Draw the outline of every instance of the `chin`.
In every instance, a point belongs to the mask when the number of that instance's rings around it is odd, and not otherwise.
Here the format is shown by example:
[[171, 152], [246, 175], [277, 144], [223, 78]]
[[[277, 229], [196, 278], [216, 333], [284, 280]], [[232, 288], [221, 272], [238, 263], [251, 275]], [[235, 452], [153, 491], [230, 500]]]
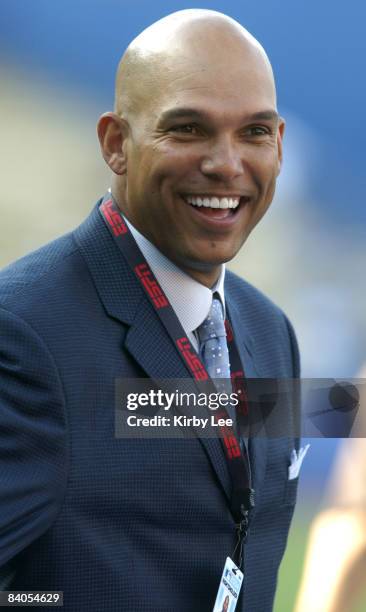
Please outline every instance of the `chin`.
[[226, 248], [217, 248], [211, 251], [211, 253], [207, 256], [206, 260], [208, 264], [213, 265], [220, 265], [229, 262], [236, 256], [240, 249], [242, 245], [241, 245], [236, 248], [232, 248], [228, 249]]
[[200, 257], [200, 260], [196, 257], [188, 262], [186, 261], [186, 265], [188, 265], [193, 269], [204, 272], [212, 270], [214, 268], [230, 261], [235, 257], [237, 251], [233, 252], [222, 251], [215, 253], [215, 256], [211, 253], [205, 257]]

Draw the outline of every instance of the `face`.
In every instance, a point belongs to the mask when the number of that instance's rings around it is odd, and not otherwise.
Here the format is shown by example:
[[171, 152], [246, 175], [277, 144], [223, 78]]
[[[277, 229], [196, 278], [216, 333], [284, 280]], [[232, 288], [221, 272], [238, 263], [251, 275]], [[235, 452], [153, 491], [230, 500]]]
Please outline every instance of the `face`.
[[167, 256], [194, 277], [208, 285], [216, 280], [220, 264], [233, 258], [269, 206], [274, 194], [276, 178], [279, 173], [283, 124], [276, 112], [274, 88], [268, 70], [261, 60], [246, 59], [238, 52], [229, 54], [226, 62], [220, 57], [214, 62], [210, 56], [195, 63], [192, 59], [175, 71], [170, 80], [166, 79], [138, 117], [130, 121], [129, 132], [125, 145], [127, 163], [121, 207], [133, 224]]

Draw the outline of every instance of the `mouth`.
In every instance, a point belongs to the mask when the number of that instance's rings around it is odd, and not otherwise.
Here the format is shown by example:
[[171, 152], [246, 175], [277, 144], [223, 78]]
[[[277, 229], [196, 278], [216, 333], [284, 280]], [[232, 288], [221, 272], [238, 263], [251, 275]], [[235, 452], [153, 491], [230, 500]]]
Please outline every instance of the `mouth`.
[[185, 202], [199, 215], [211, 221], [222, 222], [232, 222], [246, 203], [250, 200], [249, 196], [239, 195], [212, 195], [202, 194], [198, 195], [188, 194], [182, 196]]

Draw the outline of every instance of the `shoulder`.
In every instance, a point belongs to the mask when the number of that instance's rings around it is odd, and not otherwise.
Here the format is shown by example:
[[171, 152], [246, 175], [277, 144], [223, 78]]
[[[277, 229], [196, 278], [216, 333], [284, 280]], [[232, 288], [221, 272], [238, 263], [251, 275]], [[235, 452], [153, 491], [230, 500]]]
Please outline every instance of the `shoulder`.
[[265, 319], [271, 318], [274, 322], [281, 323], [285, 315], [281, 309], [263, 293], [255, 287], [237, 275], [230, 271], [226, 271], [225, 282], [225, 292], [234, 303], [238, 309], [245, 311], [246, 316], [252, 316], [254, 321], [258, 323]]
[[300, 361], [297, 340], [292, 324], [282, 309], [258, 289], [231, 271], [227, 271], [225, 278], [225, 295], [227, 300], [234, 305], [245, 327], [256, 346], [257, 352], [262, 348], [265, 354], [275, 346], [277, 351], [287, 355], [289, 360], [292, 364], [292, 370], [295, 377], [300, 376]]
[[58, 238], [5, 267], [0, 272], [0, 307], [23, 319], [36, 329], [45, 327], [47, 321], [62, 319], [66, 311], [70, 312], [78, 305], [85, 302], [93, 293], [93, 283], [79, 245], [75, 237], [75, 230]]
[[7, 266], [0, 271], [0, 302], [5, 306], [17, 301], [23, 295], [26, 290], [28, 294], [33, 289], [39, 288], [43, 284], [51, 283], [52, 274], [57, 273], [59, 269], [65, 262], [77, 249], [71, 234], [67, 234], [55, 240], [30, 253]]

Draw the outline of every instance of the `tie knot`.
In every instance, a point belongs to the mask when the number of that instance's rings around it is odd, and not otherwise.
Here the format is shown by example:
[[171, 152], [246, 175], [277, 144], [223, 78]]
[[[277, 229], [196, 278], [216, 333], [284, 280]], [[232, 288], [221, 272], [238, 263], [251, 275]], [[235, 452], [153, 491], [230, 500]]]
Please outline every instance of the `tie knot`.
[[226, 332], [224, 323], [223, 312], [221, 301], [217, 297], [213, 297], [211, 308], [208, 315], [201, 325], [198, 327], [197, 331], [199, 338], [200, 343], [203, 343], [210, 339], [215, 338], [226, 337]]

